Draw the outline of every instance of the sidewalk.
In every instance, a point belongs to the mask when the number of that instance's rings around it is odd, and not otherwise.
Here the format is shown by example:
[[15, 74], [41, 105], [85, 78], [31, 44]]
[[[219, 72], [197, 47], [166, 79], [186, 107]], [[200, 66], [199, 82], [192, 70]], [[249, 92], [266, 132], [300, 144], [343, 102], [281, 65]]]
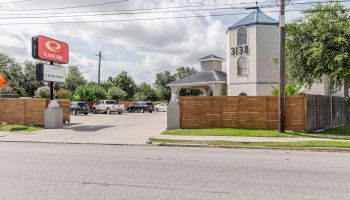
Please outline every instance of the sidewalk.
[[285, 137], [253, 137], [231, 136], [188, 136], [168, 135], [157, 135], [150, 138], [155, 139], [161, 139], [178, 140], [199, 141], [221, 141], [242, 142], [250, 142], [248, 143], [257, 142], [292, 142], [313, 141], [333, 141], [346, 142], [350, 142], [350, 140], [331, 139], [325, 138], [316, 138], [300, 137], [296, 138], [292, 137], [289, 138]]

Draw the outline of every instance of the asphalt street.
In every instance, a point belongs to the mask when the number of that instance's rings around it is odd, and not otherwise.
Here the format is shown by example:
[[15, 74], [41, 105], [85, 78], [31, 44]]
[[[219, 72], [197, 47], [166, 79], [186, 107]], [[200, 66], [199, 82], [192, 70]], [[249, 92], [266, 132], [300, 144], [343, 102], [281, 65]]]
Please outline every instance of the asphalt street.
[[350, 153], [339, 153], [269, 150], [235, 149], [172, 147], [146, 146], [123, 146], [72, 144], [9, 143], [0, 142], [0, 199], [9, 200], [63, 200], [72, 199], [83, 200], [126, 199], [255, 199], [263, 200], [280, 199], [350, 199]]

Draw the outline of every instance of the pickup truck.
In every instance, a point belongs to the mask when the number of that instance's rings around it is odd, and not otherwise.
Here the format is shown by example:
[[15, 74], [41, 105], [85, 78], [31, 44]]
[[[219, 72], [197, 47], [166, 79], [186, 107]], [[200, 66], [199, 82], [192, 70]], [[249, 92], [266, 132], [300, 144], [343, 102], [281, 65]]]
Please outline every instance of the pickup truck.
[[123, 104], [117, 104], [115, 100], [101, 100], [94, 104], [92, 108], [94, 114], [99, 113], [110, 114], [115, 113], [122, 114], [125, 110], [125, 108]]

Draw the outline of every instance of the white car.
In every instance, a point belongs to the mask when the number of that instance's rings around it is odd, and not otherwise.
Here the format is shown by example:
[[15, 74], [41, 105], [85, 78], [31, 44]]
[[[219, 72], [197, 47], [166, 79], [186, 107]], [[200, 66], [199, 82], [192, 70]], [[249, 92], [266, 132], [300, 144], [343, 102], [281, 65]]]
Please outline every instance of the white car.
[[167, 112], [167, 105], [165, 104], [159, 104], [155, 106], [155, 111], [160, 112]]

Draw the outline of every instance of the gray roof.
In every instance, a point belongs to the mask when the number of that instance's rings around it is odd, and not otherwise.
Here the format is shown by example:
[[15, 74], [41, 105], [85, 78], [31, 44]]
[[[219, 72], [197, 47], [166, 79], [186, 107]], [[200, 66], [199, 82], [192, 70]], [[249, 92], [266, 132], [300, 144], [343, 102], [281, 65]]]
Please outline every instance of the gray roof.
[[225, 72], [219, 71], [202, 71], [197, 73], [186, 77], [175, 81], [167, 85], [170, 85], [168, 86], [187, 84], [199, 83], [203, 83], [210, 82], [208, 83], [217, 82], [226, 82], [227, 80], [227, 76]]
[[213, 54], [210, 54], [210, 55], [203, 57], [197, 60], [200, 60], [198, 61], [205, 60], [211, 60], [211, 59], [215, 60], [219, 60], [224, 61], [224, 59]]
[[279, 23], [278, 21], [271, 17], [265, 14], [258, 8], [255, 11], [239, 21], [234, 24], [227, 29], [229, 30], [242, 26], [252, 25], [256, 24], [267, 25], [278, 25]]

